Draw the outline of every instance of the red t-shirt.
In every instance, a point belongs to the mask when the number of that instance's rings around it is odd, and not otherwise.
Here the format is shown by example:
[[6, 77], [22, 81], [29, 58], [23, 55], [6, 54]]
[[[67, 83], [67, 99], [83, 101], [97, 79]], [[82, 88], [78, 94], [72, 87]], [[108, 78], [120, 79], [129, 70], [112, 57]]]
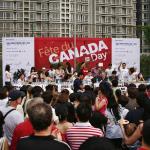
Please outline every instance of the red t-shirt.
[[106, 97], [99, 97], [98, 101], [101, 102], [103, 100], [105, 100], [106, 104], [101, 108], [98, 110], [98, 111], [104, 115], [105, 115], [106, 109], [107, 109], [108, 101]]
[[88, 68], [84, 67], [83, 67], [81, 72], [82, 72], [85, 77], [88, 73]]

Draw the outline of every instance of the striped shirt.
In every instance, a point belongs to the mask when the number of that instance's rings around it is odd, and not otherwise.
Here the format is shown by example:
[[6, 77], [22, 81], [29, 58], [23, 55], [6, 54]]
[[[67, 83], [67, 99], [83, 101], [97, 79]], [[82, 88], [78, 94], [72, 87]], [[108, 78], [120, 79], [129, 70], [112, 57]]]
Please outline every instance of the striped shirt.
[[96, 128], [95, 128], [88, 122], [80, 123], [82, 122], [77, 122], [75, 125], [67, 130], [66, 135], [67, 141], [69, 145], [70, 145], [72, 150], [78, 150], [81, 144], [85, 141], [90, 137], [96, 136], [100, 137], [104, 136], [102, 131], [100, 129]]

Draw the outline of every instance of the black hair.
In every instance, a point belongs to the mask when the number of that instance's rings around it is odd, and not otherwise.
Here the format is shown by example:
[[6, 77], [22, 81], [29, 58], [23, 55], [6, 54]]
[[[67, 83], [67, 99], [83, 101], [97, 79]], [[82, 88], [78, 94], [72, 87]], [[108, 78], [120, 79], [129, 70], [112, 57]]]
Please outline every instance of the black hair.
[[60, 103], [56, 105], [55, 110], [56, 114], [58, 117], [60, 122], [65, 121], [63, 120], [67, 120], [68, 113], [68, 109], [66, 105], [61, 103]]
[[104, 115], [97, 111], [93, 112], [91, 117], [90, 120], [91, 125], [96, 128], [102, 129], [104, 125], [108, 124], [107, 123], [107, 119], [108, 121], [107, 117], [104, 116]]
[[92, 104], [92, 100], [91, 95], [85, 92], [86, 93], [82, 93], [82, 94], [79, 99], [79, 100], [81, 103], [85, 103], [91, 105]]
[[116, 75], [117, 73], [118, 72], [114, 70], [113, 72], [112, 70], [112, 74]]
[[146, 90], [146, 85], [144, 84], [140, 84], [138, 87], [138, 91], [141, 92], [145, 92]]
[[49, 76], [49, 72], [47, 70], [45, 73], [46, 78], [47, 77]]
[[40, 86], [36, 86], [32, 88], [31, 92], [33, 97], [41, 97], [41, 95], [42, 95], [44, 91], [43, 90]]
[[46, 91], [48, 91], [52, 92], [55, 87], [56, 92], [57, 90], [57, 86], [52, 84], [50, 84], [46, 86]]
[[147, 100], [147, 95], [145, 93], [141, 92], [137, 94], [136, 101], [139, 106], [144, 108], [146, 100]]
[[113, 88], [114, 87], [118, 87], [118, 80], [113, 80], [111, 81], [112, 83]]
[[9, 73], [10, 69], [10, 65], [7, 64], [5, 68], [5, 71], [8, 71]]
[[103, 95], [107, 97], [109, 99], [111, 95], [112, 89], [111, 90], [111, 85], [107, 82], [104, 81], [100, 83], [99, 88], [99, 89]]
[[35, 71], [36, 70], [35, 67], [31, 67], [30, 72], [31, 74], [33, 70]]
[[111, 111], [109, 112], [113, 112], [113, 114], [117, 121], [121, 118], [119, 111], [119, 106], [117, 102], [113, 93], [113, 91], [114, 90], [110, 89], [108, 103], [107, 108]]
[[78, 93], [71, 93], [69, 96], [69, 98], [71, 102], [78, 101], [79, 101], [80, 97], [82, 94], [81, 92], [76, 92]]
[[78, 78], [79, 77], [84, 74], [81, 72], [79, 72], [78, 74]]
[[120, 89], [117, 89], [115, 92], [116, 97], [119, 99], [120, 98], [122, 94]]
[[113, 144], [112, 144], [110, 140], [104, 137], [91, 137], [84, 142], [83, 143], [80, 147], [79, 150], [115, 150], [115, 148]]
[[135, 71], [135, 69], [136, 68], [133, 67], [129, 68], [129, 70], [131, 73], [132, 75]]
[[68, 72], [71, 73], [71, 64], [68, 62], [66, 62]]
[[92, 110], [91, 106], [85, 103], [80, 103], [77, 108], [76, 111], [77, 116], [79, 120], [79, 121], [83, 122], [87, 122], [90, 118], [91, 116]]
[[129, 100], [129, 98], [127, 96], [123, 95], [121, 95], [118, 99], [118, 103], [122, 105], [124, 107], [128, 104]]
[[42, 97], [45, 103], [50, 104], [52, 100], [53, 97], [51, 93], [47, 91], [46, 91], [42, 94], [41, 98]]
[[145, 144], [149, 147], [150, 147], [150, 119], [144, 122], [143, 131], [143, 140]]
[[38, 104], [33, 106], [32, 109], [31, 108], [28, 112], [29, 118], [33, 127], [36, 131], [41, 131], [46, 129], [50, 126], [52, 119], [52, 111], [50, 106], [44, 103], [40, 103]]
[[138, 94], [137, 88], [133, 88], [135, 87], [131, 88], [127, 88], [128, 96], [133, 99], [137, 97], [137, 92]]
[[134, 83], [130, 83], [127, 87], [128, 88], [136, 88], [136, 85]]

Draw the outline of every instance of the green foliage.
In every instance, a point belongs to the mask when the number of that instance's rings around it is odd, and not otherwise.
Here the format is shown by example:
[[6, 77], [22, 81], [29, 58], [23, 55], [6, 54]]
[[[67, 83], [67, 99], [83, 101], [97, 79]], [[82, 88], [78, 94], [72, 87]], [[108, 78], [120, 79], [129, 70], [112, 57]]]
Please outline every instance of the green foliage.
[[150, 78], [150, 55], [141, 55], [141, 62], [140, 66], [141, 72], [143, 75], [145, 79]]
[[150, 25], [146, 25], [148, 26], [143, 26], [142, 29], [144, 32], [144, 38], [147, 44], [150, 44]]

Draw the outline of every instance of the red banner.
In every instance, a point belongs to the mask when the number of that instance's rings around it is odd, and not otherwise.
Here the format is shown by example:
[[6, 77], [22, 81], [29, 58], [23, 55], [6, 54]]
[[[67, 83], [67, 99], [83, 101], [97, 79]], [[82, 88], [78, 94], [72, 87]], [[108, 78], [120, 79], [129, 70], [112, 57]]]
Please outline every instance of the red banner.
[[106, 68], [111, 61], [112, 53], [112, 39], [110, 38], [77, 38], [76, 41], [76, 47], [74, 50], [74, 39], [72, 38], [35, 38], [35, 66], [37, 69], [41, 69], [43, 67], [49, 69], [51, 64], [54, 63], [62, 62], [63, 63], [69, 61], [73, 66], [74, 62], [74, 57], [75, 55], [77, 64], [82, 62], [89, 61], [89, 66], [92, 67], [96, 65], [94, 64], [100, 63], [98, 62], [103, 63], [104, 68]]

